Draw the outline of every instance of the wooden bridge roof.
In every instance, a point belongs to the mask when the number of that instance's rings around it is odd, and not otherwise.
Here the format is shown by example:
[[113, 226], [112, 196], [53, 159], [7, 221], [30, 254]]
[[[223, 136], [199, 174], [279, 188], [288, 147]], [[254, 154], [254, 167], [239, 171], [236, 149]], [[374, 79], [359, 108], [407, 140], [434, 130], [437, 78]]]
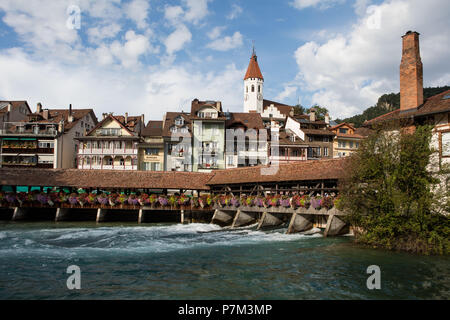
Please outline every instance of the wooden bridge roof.
[[0, 169], [0, 185], [19, 186], [44, 186], [67, 187], [96, 188], [165, 189], [206, 190], [215, 185], [281, 182], [286, 181], [300, 181], [337, 180], [343, 178], [346, 171], [347, 159], [316, 160], [293, 162], [286, 164], [281, 164], [277, 167], [259, 166], [214, 171], [210, 173], [192, 172], [158, 171], [135, 171], [101, 170], [57, 169], [44, 169], [4, 168]]
[[96, 188], [122, 188], [139, 189], [143, 188], [154, 189], [175, 189], [206, 190], [210, 188], [205, 183], [211, 178], [210, 174], [191, 172], [180, 172], [130, 171], [108, 170], [90, 170], [68, 169], [6, 169], [4, 168], [0, 170], [0, 184], [14, 186], [44, 186], [67, 187]]
[[215, 171], [213, 177], [206, 183], [211, 186], [216, 185], [238, 184], [251, 183], [263, 183], [292, 181], [338, 180], [344, 177], [346, 170], [346, 166], [348, 163], [348, 159], [342, 158], [337, 159], [301, 161], [281, 164], [279, 164], [278, 169], [274, 166], [270, 167], [264, 166], [260, 166], [240, 168]]

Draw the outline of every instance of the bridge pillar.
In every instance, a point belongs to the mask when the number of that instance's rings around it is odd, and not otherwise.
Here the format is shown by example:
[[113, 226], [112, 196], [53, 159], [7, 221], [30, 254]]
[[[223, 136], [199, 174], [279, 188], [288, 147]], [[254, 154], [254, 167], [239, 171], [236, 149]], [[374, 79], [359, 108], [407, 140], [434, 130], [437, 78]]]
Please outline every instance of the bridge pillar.
[[265, 227], [278, 226], [284, 223], [283, 222], [283, 221], [276, 216], [276, 215], [265, 212], [264, 212], [258, 225], [257, 230], [258, 230]]
[[96, 222], [98, 223], [100, 222], [104, 222], [105, 221], [105, 217], [106, 215], [107, 209], [103, 209], [99, 208], [97, 209], [97, 213]]
[[20, 220], [24, 220], [25, 219], [28, 212], [29, 211], [25, 208], [19, 207], [15, 207], [12, 219], [14, 221]]
[[212, 218], [211, 223], [220, 225], [221, 226], [229, 225], [233, 220], [233, 216], [231, 213], [224, 211], [216, 209]]
[[305, 215], [294, 213], [293, 212], [287, 232], [287, 234], [295, 233], [305, 231], [311, 229], [313, 226], [313, 217], [315, 216], [309, 215]]
[[331, 213], [328, 217], [327, 223], [324, 234], [324, 237], [341, 235], [347, 233], [348, 233], [349, 229], [348, 225], [337, 216]]
[[69, 214], [69, 210], [71, 209], [65, 208], [57, 208], [55, 218], [55, 222], [67, 220], [66, 219]]
[[138, 220], [138, 222], [140, 225], [143, 221], [144, 217], [144, 210], [141, 208], [139, 211]]
[[253, 212], [244, 212], [240, 210], [238, 210], [235, 217], [234, 218], [231, 228], [239, 227], [249, 225], [257, 221], [257, 213]]

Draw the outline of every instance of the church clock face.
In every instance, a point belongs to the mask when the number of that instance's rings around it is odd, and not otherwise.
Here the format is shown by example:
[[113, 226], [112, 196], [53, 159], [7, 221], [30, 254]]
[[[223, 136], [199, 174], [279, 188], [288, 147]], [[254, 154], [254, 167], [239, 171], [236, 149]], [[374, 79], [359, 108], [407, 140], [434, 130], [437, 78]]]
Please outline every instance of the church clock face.
[[258, 93], [257, 98], [258, 100], [262, 100], [262, 94], [260, 93]]
[[245, 94], [244, 99], [246, 102], [248, 99], [248, 94]]

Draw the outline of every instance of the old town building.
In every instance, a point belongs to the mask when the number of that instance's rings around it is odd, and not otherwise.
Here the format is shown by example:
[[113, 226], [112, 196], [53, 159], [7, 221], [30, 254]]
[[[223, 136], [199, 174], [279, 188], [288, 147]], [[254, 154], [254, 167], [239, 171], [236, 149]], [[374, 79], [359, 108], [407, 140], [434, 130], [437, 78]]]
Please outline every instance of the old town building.
[[138, 145], [141, 140], [141, 132], [144, 126], [143, 116], [129, 116], [126, 112], [124, 116], [118, 116], [111, 114], [103, 114], [103, 119], [83, 137], [76, 138], [79, 142], [78, 155], [77, 160], [79, 169], [125, 170], [138, 170]]

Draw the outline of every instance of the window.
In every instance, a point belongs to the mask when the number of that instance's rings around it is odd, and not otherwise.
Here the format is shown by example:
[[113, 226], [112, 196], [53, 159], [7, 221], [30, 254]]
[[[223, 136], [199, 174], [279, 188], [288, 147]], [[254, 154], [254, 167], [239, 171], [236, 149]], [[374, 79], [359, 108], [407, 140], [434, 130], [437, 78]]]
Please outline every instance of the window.
[[351, 141], [349, 142], [350, 148], [353, 148], [354, 144], [353, 141]]
[[246, 86], [246, 93], [248, 93], [248, 86]]
[[357, 149], [358, 147], [359, 149], [359, 142], [356, 142], [355, 144]]
[[253, 84], [251, 87], [251, 92], [254, 92], [255, 90], [255, 88]]
[[314, 140], [312, 136], [309, 136], [308, 138], [309, 142], [313, 142]]
[[120, 165], [125, 165], [125, 161], [122, 157], [120, 160]]
[[329, 156], [328, 147], [324, 147], [324, 152], [323, 153], [325, 157], [328, 157]]
[[178, 125], [183, 125], [184, 123], [184, 121], [182, 117], [179, 117], [175, 119], [175, 124]]
[[441, 133], [441, 156], [444, 157], [450, 157], [450, 132], [445, 132]]
[[228, 156], [227, 159], [228, 160], [227, 163], [229, 165], [233, 165], [234, 163], [234, 157], [232, 156]]
[[292, 135], [289, 137], [291, 142], [295, 142], [295, 137], [296, 136]]
[[347, 134], [348, 130], [347, 128], [339, 128], [339, 133], [346, 134]]
[[309, 147], [308, 150], [308, 158], [319, 158], [321, 155], [321, 148], [319, 147]]
[[159, 151], [159, 149], [157, 148], [146, 148], [145, 151], [145, 155], [158, 155]]
[[258, 93], [261, 93], [261, 87], [262, 86], [258, 85]]

